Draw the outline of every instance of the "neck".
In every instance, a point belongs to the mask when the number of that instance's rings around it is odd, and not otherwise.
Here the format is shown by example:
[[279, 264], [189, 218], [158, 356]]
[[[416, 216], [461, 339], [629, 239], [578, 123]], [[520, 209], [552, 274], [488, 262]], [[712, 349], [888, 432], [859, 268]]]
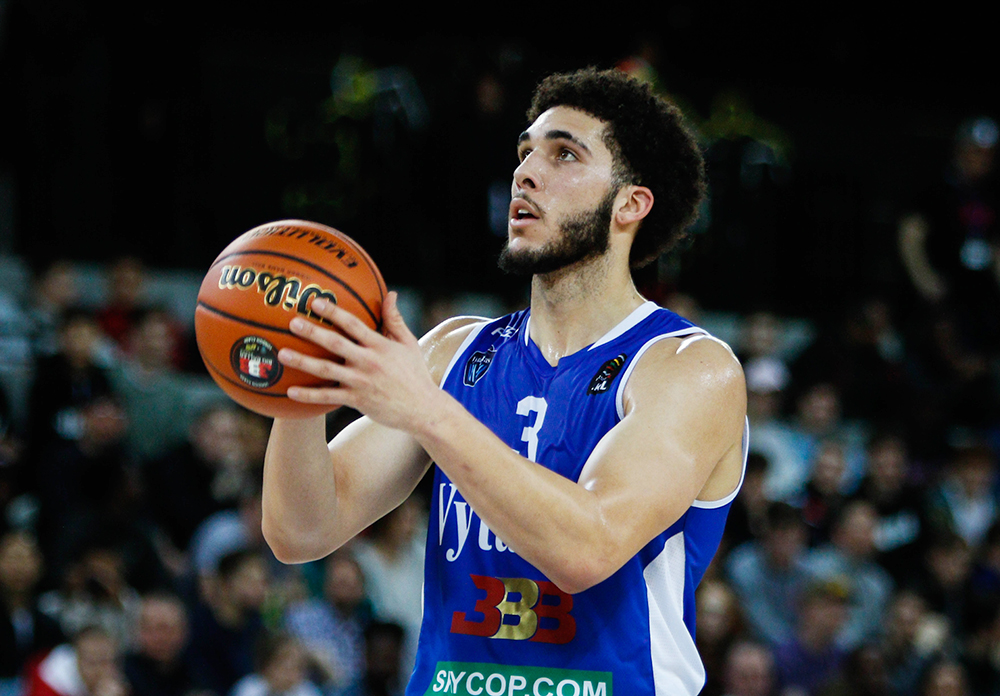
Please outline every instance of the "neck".
[[531, 290], [531, 315], [530, 336], [550, 364], [556, 365], [561, 358], [576, 352], [598, 340], [644, 302], [633, 283], [626, 260], [616, 259], [615, 254], [606, 254], [595, 259], [586, 260], [552, 273], [533, 276]]

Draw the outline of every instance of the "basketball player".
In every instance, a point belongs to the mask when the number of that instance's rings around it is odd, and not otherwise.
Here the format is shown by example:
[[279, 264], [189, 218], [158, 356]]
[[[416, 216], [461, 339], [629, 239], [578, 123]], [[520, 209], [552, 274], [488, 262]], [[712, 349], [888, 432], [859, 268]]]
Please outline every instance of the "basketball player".
[[[323, 419], [274, 422], [264, 472], [264, 533], [277, 557], [289, 563], [324, 557], [406, 499], [433, 461], [437, 466], [427, 543], [422, 625], [417, 662], [406, 693], [576, 695], [698, 694], [706, 676], [693, 641], [695, 588], [716, 550], [730, 504], [741, 483], [746, 451], [745, 387], [741, 368], [730, 350], [687, 321], [639, 296], [629, 269], [648, 262], [675, 241], [692, 219], [703, 190], [702, 160], [673, 108], [621, 73], [590, 70], [547, 78], [535, 92], [527, 128], [518, 140], [504, 269], [532, 275], [530, 309], [492, 321], [463, 317], [448, 320], [417, 341], [405, 326], [391, 293], [384, 304], [384, 337], [328, 302], [311, 307], [346, 335], [295, 318], [291, 329], [343, 359], [343, 364], [283, 349], [281, 362], [340, 384], [334, 388], [289, 388], [289, 397], [306, 403], [346, 404], [366, 414], [326, 446]], [[448, 172], [440, 172], [441, 209], [447, 210]]]

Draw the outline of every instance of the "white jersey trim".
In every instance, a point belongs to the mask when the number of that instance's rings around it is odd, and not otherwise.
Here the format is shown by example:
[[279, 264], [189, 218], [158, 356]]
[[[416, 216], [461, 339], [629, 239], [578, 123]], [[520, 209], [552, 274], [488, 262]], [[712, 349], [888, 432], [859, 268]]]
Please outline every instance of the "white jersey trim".
[[441, 379], [439, 386], [443, 386], [454, 366], [471, 344], [486, 326], [493, 322], [486, 321], [470, 332], [461, 345], [452, 357]]
[[623, 397], [625, 388], [633, 370], [642, 356], [652, 345], [661, 340], [694, 334], [701, 334], [708, 335], [704, 329], [692, 326], [675, 331], [655, 336], [647, 341], [637, 352], [622, 376], [616, 394], [616, 409], [619, 420], [624, 419], [624, 415]]
[[744, 432], [742, 440], [742, 466], [740, 479], [737, 486], [733, 492], [721, 499], [713, 501], [702, 501], [697, 499], [692, 503], [692, 507], [703, 509], [715, 509], [723, 507], [733, 501], [741, 489], [745, 478], [747, 460], [749, 448], [749, 421], [747, 416], [745, 419]]
[[653, 302], [647, 300], [601, 338], [587, 349], [592, 350], [611, 341], [620, 336], [655, 312], [659, 307]]
[[643, 572], [647, 593], [649, 620], [650, 653], [655, 694], [659, 696], [697, 696], [704, 685], [706, 676], [704, 667], [694, 641], [684, 621], [685, 580], [687, 560], [685, 534], [680, 532], [667, 539], [661, 553], [647, 565]]

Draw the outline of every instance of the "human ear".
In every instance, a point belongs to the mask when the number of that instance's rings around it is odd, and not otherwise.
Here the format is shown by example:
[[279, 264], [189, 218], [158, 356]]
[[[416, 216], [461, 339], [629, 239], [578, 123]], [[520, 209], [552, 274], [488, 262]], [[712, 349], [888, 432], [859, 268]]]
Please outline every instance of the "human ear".
[[654, 202], [653, 194], [647, 187], [631, 185], [623, 188], [618, 197], [615, 219], [620, 226], [626, 227], [639, 222], [649, 214]]

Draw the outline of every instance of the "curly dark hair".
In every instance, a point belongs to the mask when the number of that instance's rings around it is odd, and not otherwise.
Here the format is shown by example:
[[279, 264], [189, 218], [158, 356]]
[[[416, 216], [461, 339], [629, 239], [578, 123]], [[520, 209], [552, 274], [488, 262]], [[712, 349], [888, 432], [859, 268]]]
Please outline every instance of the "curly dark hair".
[[654, 205], [642, 223], [630, 250], [630, 267], [641, 268], [675, 247], [687, 235], [687, 229], [694, 221], [706, 189], [703, 157], [699, 147], [685, 126], [680, 111], [672, 104], [653, 93], [650, 86], [615, 69], [601, 70], [591, 67], [577, 71], [547, 76], [536, 88], [526, 116], [531, 123], [551, 107], [564, 106], [580, 110], [606, 123], [604, 141], [614, 157], [614, 179], [616, 185], [641, 185], [650, 189], [654, 198]]

